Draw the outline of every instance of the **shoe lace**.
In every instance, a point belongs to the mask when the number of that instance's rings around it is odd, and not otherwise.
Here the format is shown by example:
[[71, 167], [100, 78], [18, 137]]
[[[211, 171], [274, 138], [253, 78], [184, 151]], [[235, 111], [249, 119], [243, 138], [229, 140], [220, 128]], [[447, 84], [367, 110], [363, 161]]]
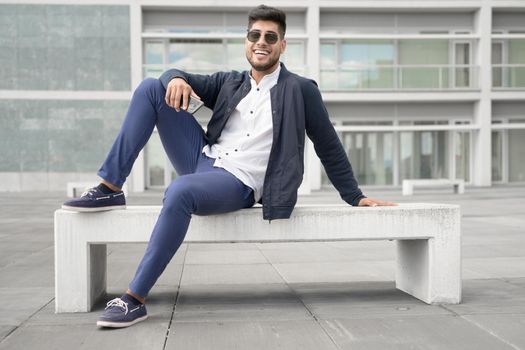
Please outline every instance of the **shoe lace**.
[[107, 303], [106, 310], [111, 307], [118, 307], [122, 308], [125, 312], [125, 316], [128, 312], [128, 304], [125, 302], [120, 298], [117, 298], [113, 299], [108, 302]]
[[81, 197], [89, 196], [89, 197], [93, 196], [96, 190], [96, 188], [86, 188], [82, 194]]

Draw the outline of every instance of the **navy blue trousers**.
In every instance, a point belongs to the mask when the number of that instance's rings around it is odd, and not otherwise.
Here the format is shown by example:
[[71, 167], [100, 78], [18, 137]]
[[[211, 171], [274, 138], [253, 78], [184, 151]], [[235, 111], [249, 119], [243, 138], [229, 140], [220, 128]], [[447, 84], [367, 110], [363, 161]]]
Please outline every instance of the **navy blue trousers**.
[[165, 191], [162, 209], [152, 233], [146, 252], [129, 287], [133, 293], [146, 297], [152, 287], [182, 243], [187, 231], [192, 214], [205, 215], [225, 213], [253, 206], [254, 202], [253, 190], [224, 169], [213, 166], [214, 160], [201, 152], [205, 144], [204, 131], [192, 115], [182, 110], [178, 112], [164, 102], [165, 90], [159, 80], [150, 78], [143, 81], [134, 92], [128, 111], [119, 133], [107, 157], [98, 173], [101, 178], [117, 186], [121, 187], [129, 174], [136, 158], [150, 137], [156, 125], [163, 146], [178, 175]]

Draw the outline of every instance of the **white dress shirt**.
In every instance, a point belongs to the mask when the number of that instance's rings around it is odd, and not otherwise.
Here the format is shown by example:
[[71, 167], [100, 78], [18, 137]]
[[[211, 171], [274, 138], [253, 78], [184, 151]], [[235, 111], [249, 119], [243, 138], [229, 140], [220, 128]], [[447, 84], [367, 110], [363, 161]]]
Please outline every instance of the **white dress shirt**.
[[246, 185], [254, 190], [255, 202], [259, 201], [262, 196], [262, 192], [266, 170], [273, 140], [273, 129], [270, 90], [277, 82], [281, 68], [280, 64], [275, 71], [263, 77], [258, 85], [251, 77], [251, 91], [239, 103], [232, 113], [216, 143], [212, 146], [206, 145], [202, 150], [209, 158], [215, 158], [214, 166], [223, 168], [231, 173]]

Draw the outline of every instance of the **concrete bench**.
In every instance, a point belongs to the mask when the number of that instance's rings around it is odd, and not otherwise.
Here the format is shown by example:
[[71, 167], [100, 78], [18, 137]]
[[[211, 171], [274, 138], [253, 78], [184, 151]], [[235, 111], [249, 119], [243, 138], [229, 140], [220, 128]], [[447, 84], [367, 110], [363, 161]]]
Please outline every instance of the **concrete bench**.
[[447, 179], [443, 178], [441, 179], [407, 179], [403, 180], [402, 185], [402, 194], [406, 196], [407, 195], [413, 195], [413, 190], [415, 186], [422, 187], [438, 187], [453, 186], [454, 193], [464, 194], [464, 180], [460, 179]]
[[[81, 193], [87, 189], [90, 188], [97, 186], [100, 182], [68, 182], [67, 185], [67, 192], [66, 190], [67, 197], [72, 198], [80, 196]], [[123, 191], [126, 197], [128, 194], [127, 186], [125, 183], [122, 188]]]
[[[424, 204], [404, 204], [399, 206], [366, 208], [343, 205], [302, 205], [296, 207], [290, 219], [269, 222], [262, 219], [261, 206], [221, 215], [205, 216], [194, 216], [185, 239], [186, 243], [273, 242], [368, 240], [397, 240], [396, 283], [397, 288], [427, 303], [459, 303], [461, 298], [460, 210], [458, 205]], [[160, 206], [128, 206], [127, 210], [119, 210], [95, 213], [79, 213], [59, 209], [55, 213], [55, 312], [89, 312], [94, 302], [106, 292], [106, 243], [147, 242], [160, 210]]]

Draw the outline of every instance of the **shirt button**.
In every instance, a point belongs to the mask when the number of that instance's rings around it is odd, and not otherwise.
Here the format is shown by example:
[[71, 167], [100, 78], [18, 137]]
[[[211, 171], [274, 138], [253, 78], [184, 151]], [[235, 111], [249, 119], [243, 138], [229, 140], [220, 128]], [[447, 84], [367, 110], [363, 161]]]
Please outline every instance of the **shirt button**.
[[229, 153], [226, 153], [226, 155], [229, 155]]
[[257, 88], [257, 91], [260, 91], [260, 88]]
[[219, 155], [218, 159], [222, 159]]
[[248, 138], [250, 135], [248, 132], [247, 134]]
[[253, 114], [253, 111], [250, 111], [251, 114]]
[[235, 149], [235, 152], [239, 151], [237, 150], [239, 149]]

